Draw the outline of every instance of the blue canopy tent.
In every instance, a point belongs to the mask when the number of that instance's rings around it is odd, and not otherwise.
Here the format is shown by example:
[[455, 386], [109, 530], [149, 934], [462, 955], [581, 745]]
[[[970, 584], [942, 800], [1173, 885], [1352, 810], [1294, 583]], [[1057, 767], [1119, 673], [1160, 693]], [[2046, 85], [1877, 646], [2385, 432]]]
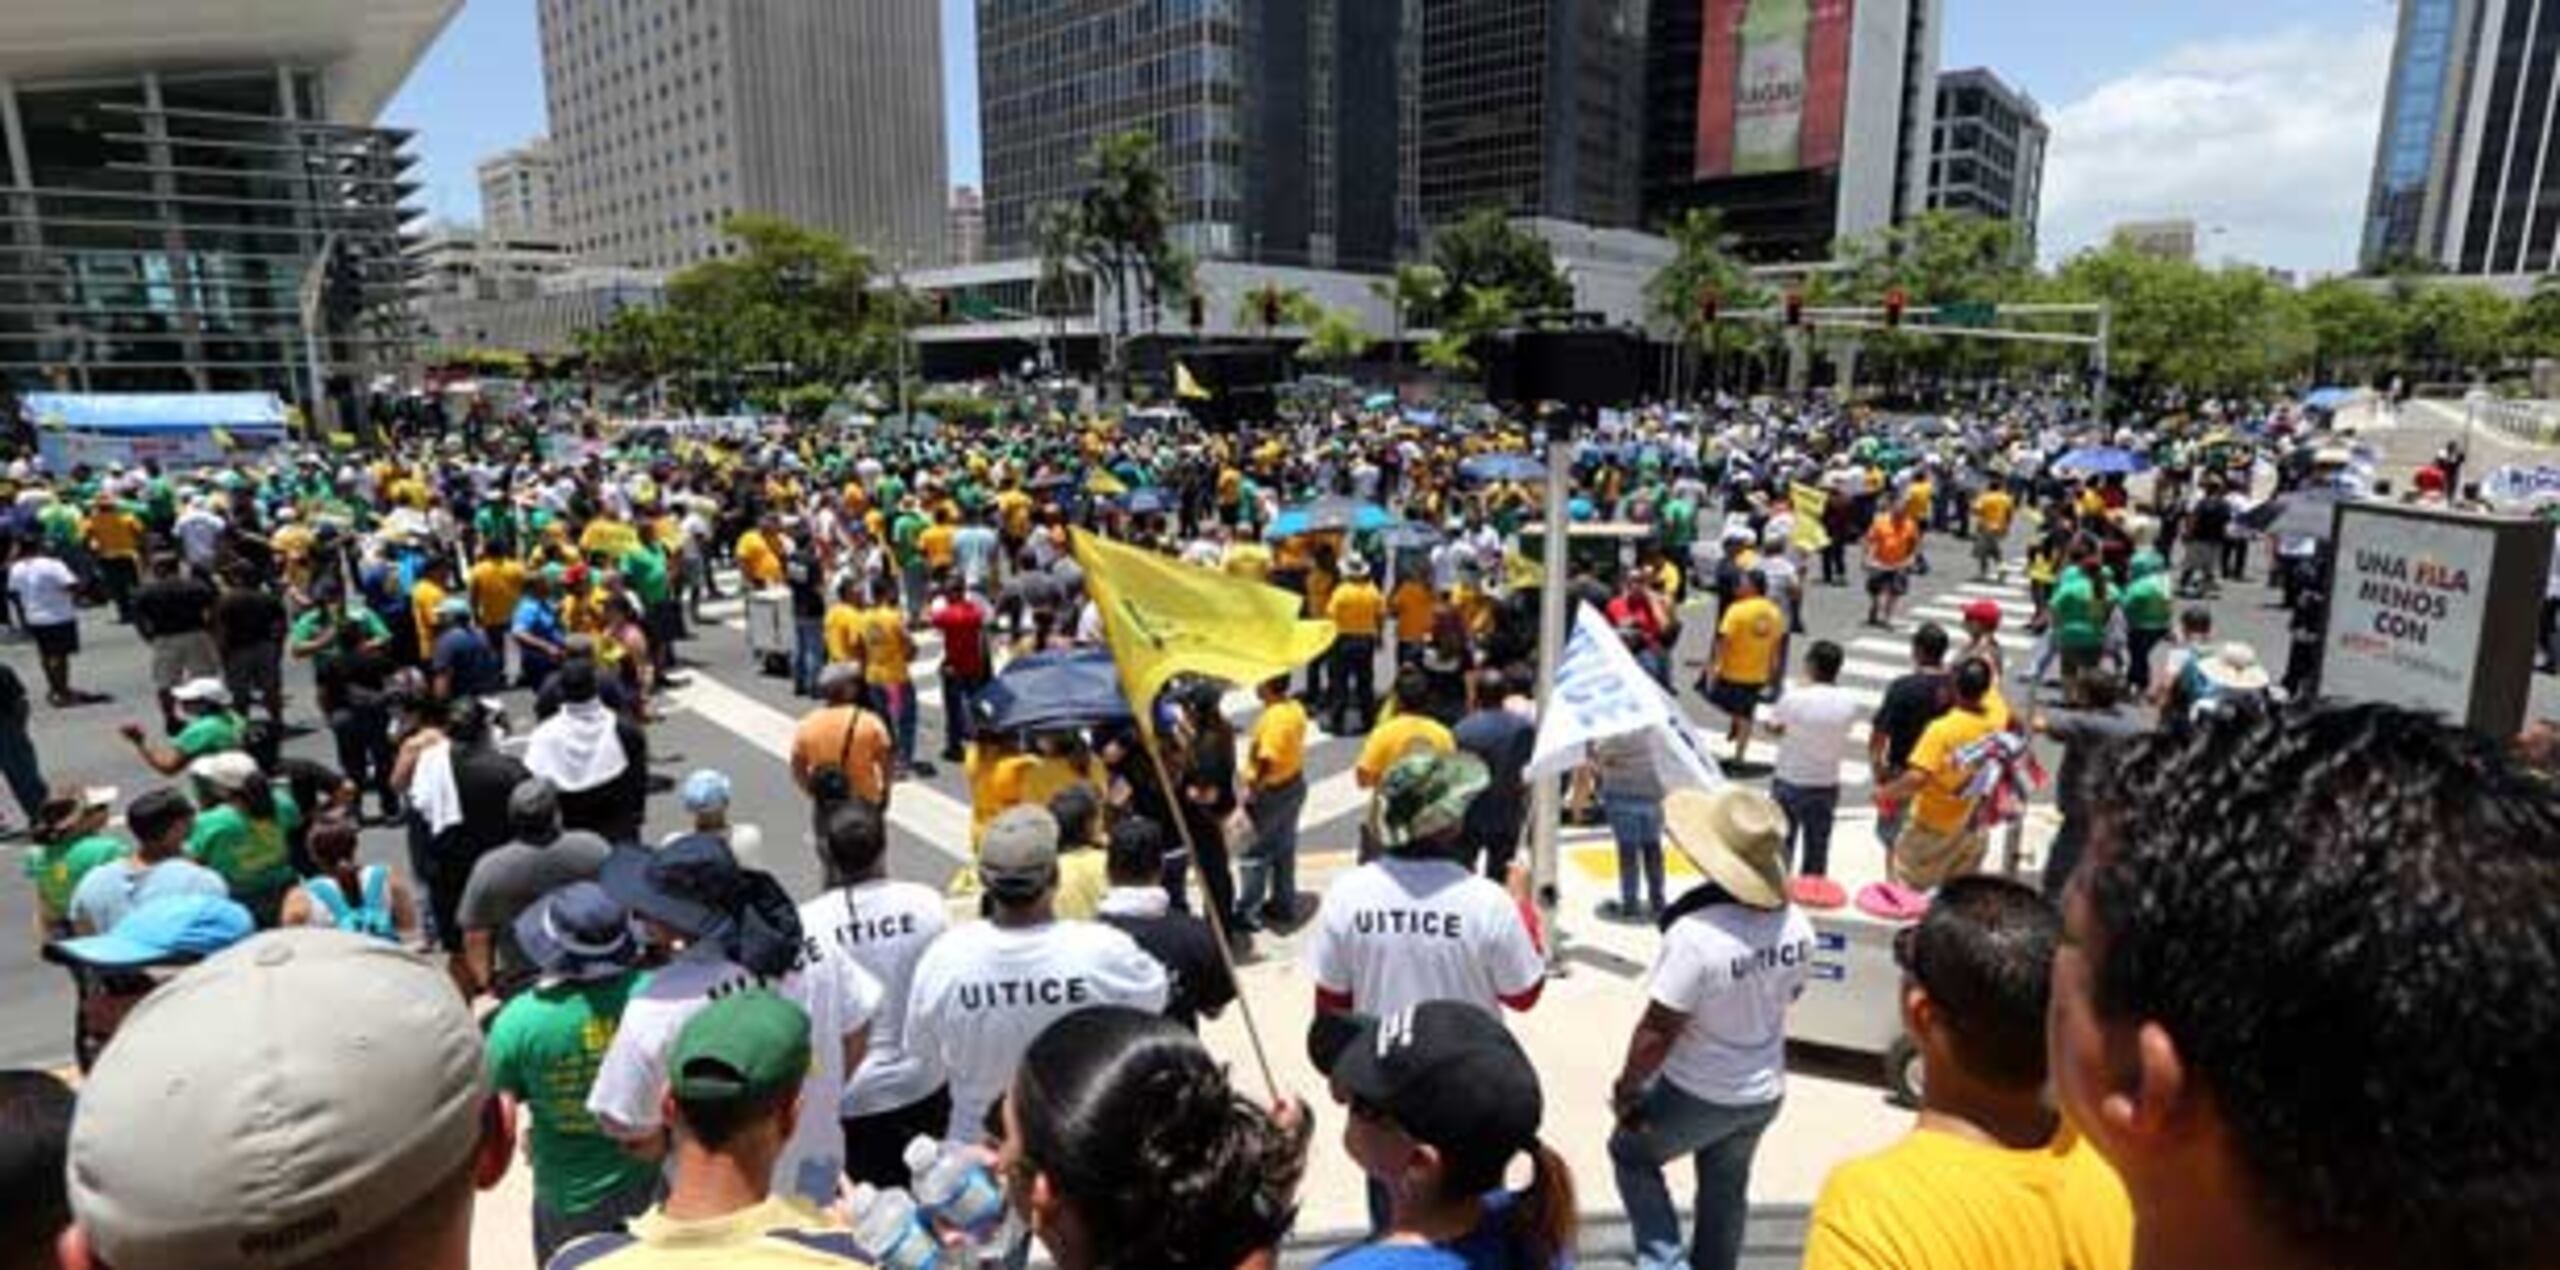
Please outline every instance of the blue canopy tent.
[[79, 465], [159, 463], [164, 466], [191, 466], [227, 462], [240, 450], [262, 448], [286, 440], [289, 418], [285, 404], [272, 393], [148, 394], [31, 393], [22, 398], [24, 414], [36, 430], [40, 452], [51, 470], [64, 473]]
[[2302, 403], [2307, 409], [2328, 412], [2332, 412], [2353, 399], [2358, 390], [2341, 387], [2323, 387], [2312, 390], [2304, 396]]

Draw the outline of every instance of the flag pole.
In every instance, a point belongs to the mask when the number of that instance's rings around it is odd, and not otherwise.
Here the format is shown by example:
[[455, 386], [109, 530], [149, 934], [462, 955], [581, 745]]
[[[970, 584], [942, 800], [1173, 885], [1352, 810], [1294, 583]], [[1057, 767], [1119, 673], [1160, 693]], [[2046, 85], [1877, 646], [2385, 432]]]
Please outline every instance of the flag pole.
[[[1226, 925], [1226, 915], [1220, 912], [1206, 883], [1199, 853], [1184, 809], [1186, 800], [1182, 788], [1173, 781], [1162, 756], [1161, 741], [1149, 718], [1140, 718], [1141, 740], [1161, 786], [1173, 797], [1172, 821], [1193, 867], [1188, 871], [1201, 882], [1202, 907], [1208, 914], [1218, 954], [1233, 982], [1237, 977]], [[1272, 1101], [1276, 1104], [1282, 1097], [1248, 997], [1239, 982], [1234, 1002], [1250, 1043], [1254, 1061]]]

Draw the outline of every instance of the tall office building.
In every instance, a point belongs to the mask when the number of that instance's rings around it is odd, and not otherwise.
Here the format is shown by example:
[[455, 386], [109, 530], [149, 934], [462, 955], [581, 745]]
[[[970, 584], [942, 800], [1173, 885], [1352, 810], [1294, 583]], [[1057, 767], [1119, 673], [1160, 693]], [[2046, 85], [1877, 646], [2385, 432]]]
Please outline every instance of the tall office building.
[[1088, 182], [1084, 161], [1097, 139], [1133, 129], [1152, 133], [1173, 195], [1176, 243], [1200, 256], [1321, 267], [1384, 267], [1413, 236], [1403, 196], [1409, 176], [1400, 145], [1409, 80], [1402, 72], [1410, 4], [1392, 0], [1260, 0], [1251, 4], [1112, 0], [979, 0], [978, 21], [986, 243], [998, 258], [1032, 253], [1035, 217], [1044, 205], [1074, 202]]
[[552, 143], [558, 160], [561, 232], [581, 257], [593, 263], [668, 270], [737, 250], [719, 228], [733, 213], [767, 213], [834, 232], [887, 262], [930, 263], [942, 257], [947, 183], [938, 6], [926, 0], [540, 0], [539, 18]]
[[2376, 157], [2361, 255], [2369, 270], [2405, 262], [2430, 262], [2448, 272], [2469, 275], [2540, 274], [2560, 269], [2560, 92], [2560, 0], [2403, 0]]
[[0, 381], [24, 389], [119, 391], [269, 390], [307, 401], [314, 348], [333, 396], [405, 361], [412, 333], [400, 305], [406, 268], [399, 228], [411, 217], [408, 133], [369, 126], [461, 0], [264, 0], [246, 22], [239, 3], [198, 0], [100, 4], [69, 0], [10, 0], [0, 31]]
[[556, 208], [557, 162], [549, 143], [539, 139], [485, 159], [477, 167], [483, 234], [491, 240], [551, 243], [560, 239]]
[[948, 211], [947, 236], [947, 263], [955, 265], [975, 264], [984, 258], [986, 233], [984, 200], [977, 187], [964, 185], [951, 189]]
[[1880, 231], [1926, 207], [1944, 0], [1654, 0], [1649, 25], [1644, 190], [1645, 221], [1658, 226], [1694, 207], [1718, 208], [1747, 255], [1767, 261], [1817, 261], [1830, 258], [1840, 240]]
[[1645, 44], [1644, 0], [1423, 0], [1420, 52], [1419, 147], [1420, 212], [1427, 225], [1438, 226], [1480, 208], [1608, 227], [1633, 226], [1640, 211], [1639, 165], [1643, 135]]
[[1967, 212], [2010, 223], [2021, 261], [2035, 258], [2043, 163], [2050, 132], [2034, 99], [2013, 89], [1987, 68], [1946, 72], [1939, 77], [1927, 207]]

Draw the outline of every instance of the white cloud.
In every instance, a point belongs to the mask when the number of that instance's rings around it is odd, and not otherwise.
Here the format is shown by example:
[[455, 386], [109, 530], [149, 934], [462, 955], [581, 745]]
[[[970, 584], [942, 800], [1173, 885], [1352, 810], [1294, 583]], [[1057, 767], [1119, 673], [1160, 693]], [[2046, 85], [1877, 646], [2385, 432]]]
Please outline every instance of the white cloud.
[[2105, 84], [2054, 112], [2039, 243], [2050, 261], [2104, 241], [2111, 226], [2125, 220], [2185, 217], [2207, 229], [2198, 253], [2209, 261], [2229, 257], [2299, 270], [2339, 270], [2354, 266], [2387, 81], [2393, 31], [2386, 23], [2345, 30], [2294, 29], [2261, 36], [2191, 44]]

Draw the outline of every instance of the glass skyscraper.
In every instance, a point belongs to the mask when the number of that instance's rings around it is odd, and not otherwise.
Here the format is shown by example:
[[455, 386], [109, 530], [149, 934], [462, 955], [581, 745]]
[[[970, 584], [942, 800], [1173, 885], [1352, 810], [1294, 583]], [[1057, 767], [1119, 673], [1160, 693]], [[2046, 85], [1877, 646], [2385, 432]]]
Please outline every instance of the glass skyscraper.
[[2368, 269], [2423, 262], [2463, 275], [2526, 275], [2560, 269], [2560, 125], [2560, 0], [2403, 0], [2388, 92], [2377, 147], [2360, 256]]

